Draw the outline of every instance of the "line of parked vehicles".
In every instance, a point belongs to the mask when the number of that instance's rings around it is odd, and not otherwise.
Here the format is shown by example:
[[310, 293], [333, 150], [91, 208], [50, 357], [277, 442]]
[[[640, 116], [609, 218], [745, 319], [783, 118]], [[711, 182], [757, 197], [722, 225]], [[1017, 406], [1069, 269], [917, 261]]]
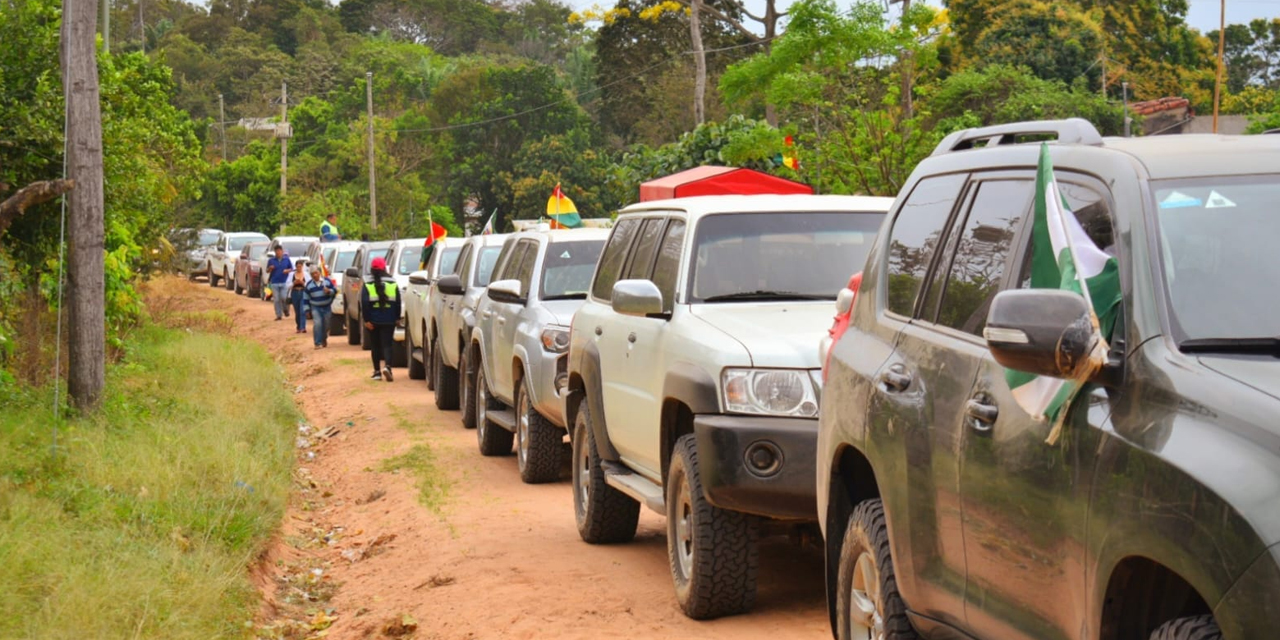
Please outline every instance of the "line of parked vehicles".
[[[442, 241], [423, 270], [416, 269], [423, 239], [368, 243], [312, 243], [308, 250], [345, 275], [344, 297], [356, 296], [373, 257], [385, 257], [404, 294], [400, 363], [434, 392], [437, 408], [457, 411], [485, 457], [511, 455], [525, 483], [554, 482], [569, 474], [579, 537], [595, 545], [631, 541], [642, 505], [666, 516], [670, 567], [679, 607], [696, 620], [745, 613], [755, 605], [760, 538], [802, 530], [822, 533], [831, 628], [836, 638], [1055, 638], [1185, 640], [1274, 638], [1280, 613], [1280, 325], [1270, 290], [1280, 270], [1264, 257], [1280, 235], [1274, 204], [1280, 197], [1280, 138], [1202, 136], [1104, 140], [1087, 121], [1067, 120], [971, 129], [951, 135], [917, 167], [896, 199], [841, 196], [713, 196], [641, 203], [621, 210], [611, 230], [536, 230]], [[1038, 143], [1047, 138], [1064, 201], [1096, 244], [1118, 259], [1124, 301], [1109, 344], [1110, 353], [1069, 408], [1058, 435], [1012, 399], [1010, 371], [1061, 378], [1089, 353], [1067, 336], [1089, 320], [1083, 297], [1057, 290], [1029, 289]], [[266, 239], [223, 233], [209, 253], [205, 271], [251, 293], [261, 288], [252, 263]], [[343, 323], [351, 344], [363, 343], [358, 305], [347, 304]], [[222, 254], [238, 249], [246, 271]]]

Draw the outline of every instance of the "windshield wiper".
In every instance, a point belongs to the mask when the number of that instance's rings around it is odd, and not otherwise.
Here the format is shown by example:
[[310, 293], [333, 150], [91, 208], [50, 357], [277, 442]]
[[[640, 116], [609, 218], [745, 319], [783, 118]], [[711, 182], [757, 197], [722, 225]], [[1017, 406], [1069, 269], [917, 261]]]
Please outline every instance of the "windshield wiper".
[[1183, 353], [1205, 353], [1255, 355], [1271, 355], [1280, 358], [1280, 337], [1263, 338], [1253, 337], [1244, 338], [1212, 338], [1183, 340], [1178, 346]]
[[701, 300], [705, 302], [737, 301], [746, 300], [834, 300], [836, 296], [804, 293], [788, 291], [756, 290], [731, 293], [712, 296]]

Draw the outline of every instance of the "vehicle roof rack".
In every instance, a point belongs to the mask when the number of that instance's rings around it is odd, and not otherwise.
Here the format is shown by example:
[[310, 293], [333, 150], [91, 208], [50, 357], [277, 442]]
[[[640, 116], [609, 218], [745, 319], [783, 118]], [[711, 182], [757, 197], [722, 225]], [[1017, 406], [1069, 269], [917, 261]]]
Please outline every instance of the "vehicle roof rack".
[[1055, 136], [1057, 143], [1081, 144], [1097, 146], [1102, 144], [1102, 137], [1092, 123], [1081, 118], [1070, 118], [1061, 120], [1031, 121], [967, 129], [951, 133], [940, 142], [931, 155], [936, 156], [969, 149], [1018, 144], [1022, 138], [1031, 137]]

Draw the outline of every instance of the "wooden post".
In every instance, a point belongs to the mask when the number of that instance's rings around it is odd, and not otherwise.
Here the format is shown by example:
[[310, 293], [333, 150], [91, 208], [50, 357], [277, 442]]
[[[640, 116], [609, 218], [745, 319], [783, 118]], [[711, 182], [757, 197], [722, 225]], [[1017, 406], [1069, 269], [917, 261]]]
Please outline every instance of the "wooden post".
[[700, 24], [700, 14], [701, 0], [690, 0], [690, 32], [695, 64], [694, 108], [695, 124], [700, 126], [705, 120], [705, 98], [707, 77], [706, 58]]
[[1225, 32], [1225, 0], [1221, 0], [1220, 17], [1220, 24], [1218, 44], [1218, 56], [1216, 76], [1214, 92], [1214, 98], [1212, 128], [1213, 133], [1218, 133], [1219, 113], [1221, 92], [1221, 88], [1225, 63], [1224, 58]]
[[366, 72], [366, 90], [367, 104], [368, 132], [367, 155], [369, 178], [370, 218], [370, 229], [376, 231], [377, 227], [377, 217], [375, 171], [375, 155], [372, 98], [372, 72]]
[[75, 405], [82, 410], [93, 410], [99, 406], [104, 386], [105, 362], [104, 198], [102, 130], [99, 82], [96, 61], [97, 0], [64, 0], [61, 32], [63, 85], [66, 102], [67, 129], [66, 133], [67, 177], [77, 187], [70, 192], [68, 230], [68, 284], [66, 302], [69, 309], [69, 352], [68, 391]]

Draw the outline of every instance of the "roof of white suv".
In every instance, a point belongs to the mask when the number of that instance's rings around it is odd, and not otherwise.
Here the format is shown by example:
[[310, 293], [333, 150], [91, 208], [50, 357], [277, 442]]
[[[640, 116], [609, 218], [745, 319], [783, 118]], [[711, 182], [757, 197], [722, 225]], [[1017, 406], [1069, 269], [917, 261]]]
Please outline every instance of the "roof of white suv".
[[645, 202], [629, 206], [620, 211], [618, 215], [625, 215], [658, 211], [683, 211], [691, 217], [698, 217], [709, 214], [735, 213], [790, 212], [887, 212], [895, 199], [886, 197], [830, 195], [724, 195], [691, 197]]
[[608, 239], [611, 230], [607, 228], [581, 228], [577, 229], [535, 230], [528, 230], [511, 234], [512, 240], [530, 237], [546, 237], [551, 243], [598, 240], [603, 241]]

